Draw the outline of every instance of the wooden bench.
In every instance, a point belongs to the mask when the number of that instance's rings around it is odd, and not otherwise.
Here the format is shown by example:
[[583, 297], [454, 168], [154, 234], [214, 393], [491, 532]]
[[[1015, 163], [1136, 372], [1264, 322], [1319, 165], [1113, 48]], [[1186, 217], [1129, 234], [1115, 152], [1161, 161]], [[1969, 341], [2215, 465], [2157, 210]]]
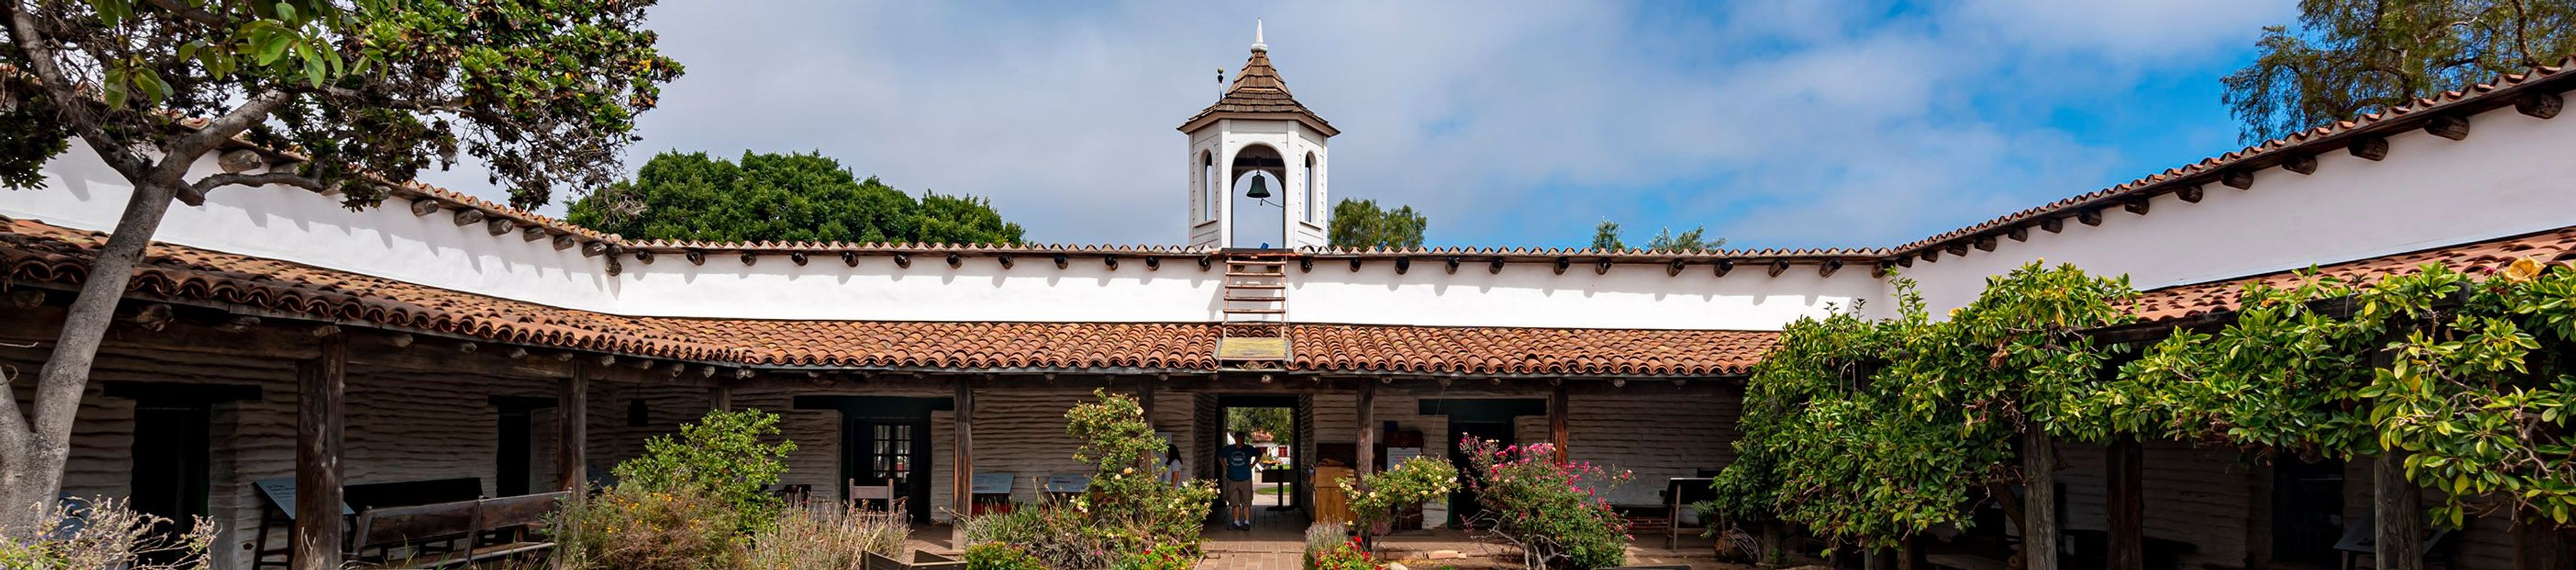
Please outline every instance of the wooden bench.
[[[350, 539], [349, 559], [374, 564], [405, 562], [410, 567], [443, 568], [553, 549], [554, 543], [531, 540], [523, 530], [540, 523], [568, 493], [554, 493], [368, 509], [359, 514]], [[405, 552], [401, 559], [391, 556], [397, 548]], [[365, 553], [370, 548], [376, 552], [371, 557]]]
[[864, 553], [863, 570], [963, 570], [967, 567], [966, 562], [959, 559], [924, 551], [914, 551], [912, 562], [906, 563], [872, 552]]

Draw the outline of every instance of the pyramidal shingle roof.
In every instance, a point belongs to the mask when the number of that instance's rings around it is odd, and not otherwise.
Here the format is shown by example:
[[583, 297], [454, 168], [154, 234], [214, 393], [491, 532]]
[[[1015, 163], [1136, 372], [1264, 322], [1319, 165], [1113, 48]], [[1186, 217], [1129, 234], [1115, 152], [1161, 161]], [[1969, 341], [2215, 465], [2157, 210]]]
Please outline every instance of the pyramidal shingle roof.
[[1256, 46], [1241, 71], [1230, 84], [1221, 99], [1184, 122], [1180, 130], [1189, 131], [1215, 118], [1291, 118], [1303, 121], [1327, 136], [1339, 134], [1329, 123], [1295, 100], [1267, 56], [1266, 47]]

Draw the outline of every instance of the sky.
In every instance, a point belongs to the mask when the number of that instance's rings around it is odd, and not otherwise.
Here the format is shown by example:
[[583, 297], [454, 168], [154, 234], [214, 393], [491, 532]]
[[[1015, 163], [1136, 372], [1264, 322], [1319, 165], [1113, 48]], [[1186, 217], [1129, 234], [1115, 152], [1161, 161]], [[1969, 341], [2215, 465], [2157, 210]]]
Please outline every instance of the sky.
[[[2294, 24], [2296, 7], [2286, 0], [2057, 1], [2053, 0], [1678, 2], [827, 2], [694, 0], [654, 7], [649, 24], [686, 71], [644, 117], [625, 165], [630, 171], [660, 151], [820, 152], [906, 191], [985, 196], [1036, 243], [1177, 244], [1186, 239], [1188, 153], [1178, 124], [1217, 99], [1216, 71], [1236, 75], [1261, 18], [1273, 62], [1297, 99], [1343, 132], [1330, 140], [1332, 195], [1410, 205], [1427, 214], [1429, 246], [1585, 246], [1599, 220], [1619, 221], [1637, 245], [1661, 228], [1703, 227], [1733, 247], [1886, 247], [2241, 148], [2218, 79], [2251, 59], [2262, 26]], [[503, 198], [471, 164], [424, 179], [486, 198]]]

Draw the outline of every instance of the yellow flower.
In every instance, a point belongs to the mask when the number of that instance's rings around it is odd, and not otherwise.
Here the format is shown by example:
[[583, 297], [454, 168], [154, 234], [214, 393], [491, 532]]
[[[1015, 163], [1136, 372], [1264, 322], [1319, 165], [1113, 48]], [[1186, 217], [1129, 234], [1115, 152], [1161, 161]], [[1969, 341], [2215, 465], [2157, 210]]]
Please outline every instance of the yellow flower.
[[2530, 258], [2522, 258], [2514, 261], [2508, 265], [2502, 273], [2502, 277], [2509, 282], [2526, 282], [2540, 276], [2543, 270], [2542, 266], [2537, 260]]

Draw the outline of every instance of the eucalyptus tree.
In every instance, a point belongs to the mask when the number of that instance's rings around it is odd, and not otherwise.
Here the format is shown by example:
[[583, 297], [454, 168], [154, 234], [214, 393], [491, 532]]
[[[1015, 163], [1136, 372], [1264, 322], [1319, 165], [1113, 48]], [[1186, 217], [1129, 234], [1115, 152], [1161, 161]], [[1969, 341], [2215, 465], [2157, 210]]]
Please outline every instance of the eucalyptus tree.
[[2281, 137], [2330, 122], [2378, 111], [2505, 74], [2524, 72], [2535, 66], [2554, 65], [2576, 52], [2576, 0], [2302, 0], [2298, 27], [2267, 26], [2256, 60], [2225, 78], [2224, 101], [2241, 122], [2240, 137], [2249, 143]]
[[[13, 386], [0, 393], [0, 514], [0, 527], [25, 520], [58, 492], [74, 417], [102, 336], [142, 254], [172, 202], [200, 206], [210, 193], [233, 186], [278, 185], [334, 194], [350, 209], [372, 207], [424, 168], [451, 165], [461, 153], [480, 159], [518, 207], [543, 205], [555, 188], [598, 186], [613, 181], [637, 113], [655, 106], [660, 87], [683, 70], [656, 50], [656, 35], [641, 26], [651, 1], [501, 0], [446, 2], [423, 0], [11, 0], [0, 3], [8, 37], [0, 56], [0, 182], [21, 190], [42, 184], [41, 167], [78, 143], [129, 183], [133, 191], [108, 241], [98, 249], [36, 385], [32, 406], [22, 411]], [[194, 166], [219, 153], [226, 168], [207, 173]]]

